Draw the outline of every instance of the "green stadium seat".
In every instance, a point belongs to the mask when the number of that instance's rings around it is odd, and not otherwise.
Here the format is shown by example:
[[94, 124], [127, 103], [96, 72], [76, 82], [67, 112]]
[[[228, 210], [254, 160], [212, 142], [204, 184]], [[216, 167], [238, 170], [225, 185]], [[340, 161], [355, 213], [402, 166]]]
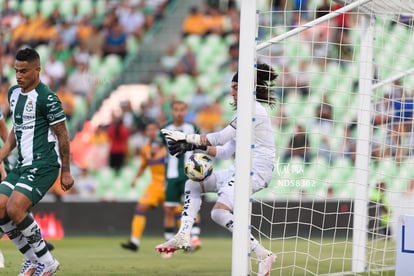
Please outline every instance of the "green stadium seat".
[[44, 44], [41, 44], [35, 47], [36, 51], [40, 54], [39, 55], [43, 66], [48, 60], [51, 52], [51, 50], [49, 46]]
[[92, 55], [91, 55], [89, 63], [89, 69], [93, 72], [99, 72], [99, 69], [102, 65], [102, 57], [96, 54]]
[[198, 35], [189, 35], [185, 37], [184, 40], [185, 45], [189, 46], [192, 50], [195, 54], [196, 53], [200, 52], [202, 44], [202, 37]]
[[98, 198], [99, 197], [103, 197], [112, 196], [112, 187], [114, 183], [115, 178], [115, 174], [114, 170], [108, 167], [105, 167], [100, 169], [95, 172], [95, 176], [98, 182], [97, 191], [96, 190]]
[[30, 18], [34, 17], [38, 8], [38, 1], [34, 0], [27, 0], [23, 2], [22, 2], [20, 6], [20, 10], [21, 10], [23, 14], [29, 16]]
[[195, 91], [195, 83], [193, 77], [189, 75], [185, 74], [180, 74], [182, 75], [177, 76], [173, 82], [172, 81], [171, 89], [172, 93], [176, 95], [178, 99], [186, 101], [189, 100], [194, 93]]
[[71, 15], [72, 15], [73, 11], [73, 7], [75, 3], [75, 1], [71, 0], [60, 0], [59, 3], [58, 7], [61, 14], [64, 18], [66, 18]]
[[330, 170], [328, 178], [330, 181], [334, 181], [343, 182], [348, 181], [351, 176], [352, 176], [354, 168], [352, 163], [350, 159], [346, 158], [338, 158], [332, 162], [332, 164], [329, 170]]
[[76, 5], [78, 5], [78, 8], [79, 14], [84, 15], [88, 15], [92, 13], [93, 9], [93, 4], [91, 0], [79, 0], [81, 1], [77, 1]]
[[391, 158], [383, 158], [379, 160], [379, 163], [377, 167], [377, 171], [376, 178], [375, 176], [376, 181], [384, 181], [389, 185], [391, 185], [395, 178], [399, 177], [399, 169], [396, 163], [394, 158], [390, 157]]
[[57, 5], [58, 4], [56, 0], [43, 0], [39, 2], [39, 7], [43, 16], [48, 17], [50, 16]]
[[107, 67], [110, 75], [115, 75], [119, 74], [122, 70], [123, 65], [122, 60], [123, 59], [119, 56], [114, 54], [109, 54], [104, 58], [102, 67]]
[[127, 39], [127, 50], [128, 54], [133, 55], [137, 54], [139, 47], [139, 43], [138, 39], [134, 36], [130, 35]]

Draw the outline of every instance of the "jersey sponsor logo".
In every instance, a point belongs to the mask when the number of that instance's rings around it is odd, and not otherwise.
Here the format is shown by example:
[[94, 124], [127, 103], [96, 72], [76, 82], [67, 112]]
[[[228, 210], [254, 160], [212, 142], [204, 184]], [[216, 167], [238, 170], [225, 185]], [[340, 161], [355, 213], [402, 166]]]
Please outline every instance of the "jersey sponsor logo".
[[35, 116], [33, 115], [23, 115], [23, 119], [26, 120], [30, 120], [35, 119]]
[[54, 106], [55, 106], [57, 102], [53, 102], [51, 103], [47, 103], [46, 105], [47, 107]]
[[54, 114], [49, 114], [48, 113], [47, 118], [49, 121], [53, 121], [58, 118], [66, 116], [65, 115], [65, 114], [63, 110], [59, 111], [58, 113]]
[[15, 130], [18, 131], [33, 129], [34, 127], [34, 125], [14, 125]]

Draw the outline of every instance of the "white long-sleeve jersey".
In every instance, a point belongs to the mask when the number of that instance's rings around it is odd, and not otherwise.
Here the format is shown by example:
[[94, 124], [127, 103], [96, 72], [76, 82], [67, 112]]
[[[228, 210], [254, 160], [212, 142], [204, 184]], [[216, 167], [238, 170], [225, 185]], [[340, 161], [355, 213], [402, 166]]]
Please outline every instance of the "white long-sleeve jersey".
[[[269, 183], [271, 179], [275, 161], [274, 131], [271, 123], [271, 119], [266, 110], [260, 103], [256, 102], [255, 112], [254, 129], [253, 136], [254, 134], [254, 147], [252, 167], [253, 172], [259, 175], [267, 183]], [[236, 126], [237, 118], [235, 117], [229, 125], [220, 131], [207, 134], [207, 138], [211, 145], [216, 146], [216, 158], [223, 159], [228, 159], [234, 155], [236, 148]]]

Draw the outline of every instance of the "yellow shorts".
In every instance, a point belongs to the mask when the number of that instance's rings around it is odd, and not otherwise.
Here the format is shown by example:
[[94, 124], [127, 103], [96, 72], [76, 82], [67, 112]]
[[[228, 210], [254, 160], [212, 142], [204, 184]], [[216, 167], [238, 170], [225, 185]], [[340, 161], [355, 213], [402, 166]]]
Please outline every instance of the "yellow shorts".
[[165, 187], [163, 182], [151, 182], [147, 187], [144, 193], [141, 197], [139, 201], [141, 203], [149, 205], [153, 207], [157, 206], [165, 201]]

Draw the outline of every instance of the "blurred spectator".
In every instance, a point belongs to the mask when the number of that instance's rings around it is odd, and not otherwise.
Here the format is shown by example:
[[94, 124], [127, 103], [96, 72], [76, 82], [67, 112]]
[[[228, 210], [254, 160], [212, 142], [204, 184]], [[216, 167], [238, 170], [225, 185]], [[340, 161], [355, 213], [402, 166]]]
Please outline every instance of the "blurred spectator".
[[44, 66], [44, 70], [47, 75], [51, 78], [51, 82], [50, 87], [54, 90], [56, 90], [59, 86], [61, 84], [62, 80], [65, 76], [66, 71], [65, 66], [63, 62], [58, 60], [54, 54], [51, 54], [46, 62]]
[[17, 13], [15, 10], [10, 7], [10, 2], [11, 1], [7, 0], [3, 2], [3, 6], [2, 9], [0, 13], [0, 25], [3, 26], [10, 28], [12, 28], [16, 25], [13, 22], [14, 18]]
[[311, 77], [308, 71], [307, 72], [308, 61], [304, 59], [303, 59], [299, 61], [299, 66], [298, 70], [296, 74], [296, 89], [299, 93], [300, 95], [304, 96], [308, 96], [309, 94], [309, 90]]
[[169, 76], [173, 76], [173, 73], [175, 68], [179, 62], [179, 58], [176, 54], [176, 50], [175, 46], [171, 45], [166, 49], [166, 52], [160, 59], [161, 73], [166, 74]]
[[380, 235], [391, 236], [391, 229], [390, 220], [392, 212], [387, 197], [386, 192], [387, 186], [385, 182], [378, 182], [376, 186], [370, 199], [369, 209], [373, 211], [374, 215], [373, 232]]
[[110, 8], [112, 9], [107, 10], [106, 14], [105, 14], [103, 19], [102, 26], [105, 31], [109, 30], [111, 26], [113, 26], [118, 23], [118, 17], [115, 8]]
[[88, 165], [88, 168], [92, 170], [96, 170], [107, 166], [109, 157], [110, 139], [106, 128], [102, 125], [98, 125], [94, 130], [93, 134], [90, 138], [90, 150], [89, 154], [91, 161]]
[[[321, 17], [330, 13], [331, 9], [331, 5], [329, 0], [323, 0], [321, 4], [317, 6], [316, 11], [316, 18], [317, 18]], [[299, 1], [301, 0], [297, 0], [295, 1]]]
[[324, 136], [328, 136], [332, 134], [333, 128], [333, 113], [332, 106], [329, 102], [328, 99], [328, 95], [324, 94], [321, 102], [317, 108], [316, 107], [315, 114], [316, 119], [315, 122], [315, 127], [319, 128], [319, 129]]
[[65, 21], [63, 16], [60, 11], [59, 7], [56, 6], [53, 10], [50, 16], [49, 15], [49, 19], [53, 25], [55, 25], [60, 28]]
[[390, 89], [386, 91], [386, 95], [387, 93], [391, 99], [398, 99], [402, 97], [404, 88], [403, 84], [401, 83], [401, 79], [396, 79], [398, 80], [394, 80], [389, 88]]
[[330, 187], [332, 186], [328, 187], [327, 191], [326, 196], [328, 199], [333, 198], [334, 198], [334, 191], [332, 187]]
[[45, 19], [47, 20], [43, 20], [36, 31], [32, 45], [33, 47], [38, 45], [41, 44], [47, 44], [52, 43], [50, 44], [55, 44], [59, 36], [58, 34], [58, 30], [56, 26], [51, 23], [53, 22], [49, 19]]
[[303, 162], [309, 163], [311, 160], [311, 154], [309, 150], [310, 144], [307, 134], [303, 126], [297, 124], [295, 132], [292, 137], [287, 146], [287, 150], [285, 154], [283, 159], [285, 162], [289, 161], [289, 160], [294, 157], [298, 157], [305, 161]]
[[67, 44], [64, 43], [63, 40], [58, 40], [54, 48], [52, 55], [54, 55], [58, 61], [63, 62], [65, 65], [65, 70], [68, 76], [70, 72], [67, 72], [68, 63], [70, 63], [68, 61], [72, 55], [72, 53]]
[[190, 100], [189, 109], [189, 113], [196, 113], [204, 106], [211, 102], [211, 98], [206, 94], [200, 85], [197, 85], [196, 88], [195, 92], [192, 96]]
[[20, 45], [26, 44], [30, 41], [31, 37], [31, 28], [30, 30], [31, 25], [30, 20], [27, 15], [21, 18], [21, 23], [12, 30], [12, 34], [11, 39], [15, 44]]
[[0, 78], [0, 110], [2, 111], [5, 118], [8, 118], [10, 114], [10, 108], [9, 106], [7, 96], [8, 98], [8, 91], [10, 87], [10, 83], [8, 79], [6, 77], [2, 76]]
[[291, 0], [292, 2], [292, 9], [298, 11], [299, 15], [304, 18], [307, 18], [308, 14], [307, 15], [309, 8], [308, 9], [309, 1], [307, 0]]
[[138, 117], [136, 113], [135, 113], [129, 100], [125, 100], [120, 102], [122, 121], [123, 119], [123, 124], [129, 129], [130, 133], [134, 133], [137, 129]]
[[91, 54], [90, 53], [86, 47], [85, 44], [78, 44], [78, 48], [77, 46], [73, 51], [72, 54], [76, 63], [84, 63], [89, 64], [91, 58]]
[[194, 6], [192, 7], [191, 7], [188, 14], [184, 19], [184, 21], [182, 25], [182, 32], [183, 36], [192, 35], [203, 35], [207, 32], [208, 28], [206, 20], [203, 14], [199, 11], [198, 7]]
[[156, 121], [160, 114], [162, 109], [162, 106], [158, 103], [154, 97], [149, 97], [147, 101], [144, 104], [144, 115], [145, 117], [150, 119], [151, 120]]
[[81, 63], [77, 63], [75, 71], [68, 77], [67, 85], [69, 90], [73, 91], [77, 95], [85, 98], [87, 101], [89, 103], [93, 97], [94, 93], [98, 80], [96, 76], [91, 72], [89, 71], [88, 64], [84, 62], [79, 62]]
[[222, 121], [222, 115], [221, 110], [217, 108], [218, 106], [213, 103], [205, 103], [205, 104], [197, 114], [195, 120], [195, 124], [199, 127], [200, 131], [201, 134], [206, 133], [211, 133], [216, 131], [217, 129], [221, 127]]
[[239, 41], [235, 41], [237, 42], [232, 43], [229, 47], [228, 51], [230, 59], [229, 63], [230, 62], [238, 62], [239, 54]]
[[[132, 35], [138, 38], [138, 39], [142, 39], [143, 34], [145, 30], [145, 17], [142, 11], [138, 5], [134, 7], [131, 3], [125, 2], [123, 6], [119, 10], [118, 16], [120, 25], [123, 27], [124, 32], [128, 35]], [[144, 2], [146, 1], [141, 1]]]
[[68, 13], [65, 19], [68, 22], [73, 25], [77, 25], [82, 19], [83, 15], [79, 13], [79, 6], [76, 4], [75, 3], [72, 7], [72, 11]]
[[92, 55], [96, 55], [100, 58], [103, 54], [103, 50], [105, 41], [105, 35], [103, 31], [97, 26], [93, 25], [91, 25], [91, 31], [90, 35], [82, 40], [82, 46]]
[[224, 35], [225, 33], [225, 18], [216, 7], [208, 7], [206, 13], [205, 18], [206, 26], [207, 24], [208, 33], [212, 33], [220, 35]]
[[181, 74], [187, 74], [195, 77], [196, 76], [198, 75], [197, 64], [197, 59], [191, 48], [187, 46], [183, 55], [179, 60], [179, 61], [175, 67], [173, 73], [174, 76], [177, 76]]
[[340, 36], [337, 43], [336, 43], [338, 50], [338, 58], [341, 66], [346, 66], [352, 62], [353, 54], [352, 41], [351, 43], [350, 33], [348, 29], [343, 29], [343, 30], [339, 32], [338, 30], [337, 35], [338, 36]]
[[90, 171], [86, 168], [83, 168], [80, 175], [76, 178], [76, 187], [75, 192], [80, 196], [86, 198], [88, 198], [96, 196], [96, 189], [98, 185], [99, 184], [97, 179], [88, 172]]
[[282, 67], [282, 69], [277, 79], [276, 80], [276, 88], [277, 86], [276, 93], [277, 95], [281, 100], [283, 102], [288, 94], [296, 89], [296, 78], [295, 74], [291, 71], [290, 66], [285, 62], [283, 62]]
[[107, 131], [110, 143], [109, 163], [110, 167], [114, 169], [118, 173], [124, 165], [127, 159], [129, 150], [128, 148], [129, 132], [128, 128], [123, 124], [122, 118], [113, 115], [111, 124], [109, 126]]
[[277, 110], [275, 116], [274, 115], [274, 120], [273, 122], [276, 127], [277, 131], [278, 130], [282, 129], [288, 125], [289, 121], [288, 122], [288, 117], [286, 114], [285, 110], [285, 106], [281, 105]]
[[376, 125], [388, 124], [392, 121], [393, 113], [393, 109], [392, 102], [390, 98], [390, 94], [386, 93], [380, 100], [374, 104], [374, 111], [373, 124]]
[[124, 59], [127, 53], [127, 36], [122, 26], [118, 21], [114, 25], [110, 26], [106, 35], [104, 43], [104, 52], [103, 50], [104, 55], [115, 54], [120, 56]]
[[345, 127], [342, 144], [341, 149], [345, 157], [349, 159], [354, 163], [355, 162], [356, 154], [356, 139], [353, 134], [353, 131], [356, 126], [356, 124], [352, 124], [345, 126]]
[[69, 46], [69, 48], [74, 48], [77, 44], [78, 43], [77, 38], [77, 25], [72, 24], [68, 21], [63, 21], [63, 25], [62, 23], [59, 33], [60, 40], [64, 43], [64, 44]]
[[331, 162], [336, 159], [336, 155], [332, 150], [330, 140], [327, 136], [322, 136], [321, 139], [320, 143], [317, 149], [317, 153], [318, 157], [321, 157], [325, 159], [329, 162]]
[[76, 98], [72, 91], [69, 90], [66, 85], [66, 79], [63, 79], [56, 93], [60, 100], [65, 113], [68, 120], [70, 121], [75, 111]]
[[394, 98], [392, 101], [394, 114], [393, 117], [393, 124], [397, 123], [406, 123], [410, 124], [410, 122], [413, 118], [414, 104], [414, 100], [412, 96], [412, 92], [411, 91], [409, 92], [405, 90], [404, 89], [401, 98]]
[[94, 31], [94, 27], [91, 23], [91, 21], [89, 17], [85, 15], [79, 21], [76, 26], [77, 26], [77, 31], [76, 35], [78, 43], [81, 44], [92, 35]]

